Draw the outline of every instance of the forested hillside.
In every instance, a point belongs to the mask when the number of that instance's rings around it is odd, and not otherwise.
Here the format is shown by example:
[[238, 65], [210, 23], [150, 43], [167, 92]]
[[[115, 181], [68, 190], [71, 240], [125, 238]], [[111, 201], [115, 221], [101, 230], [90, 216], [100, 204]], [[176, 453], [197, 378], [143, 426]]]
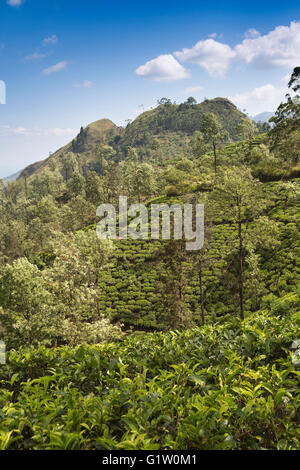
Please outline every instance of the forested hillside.
[[[0, 366], [0, 449], [299, 449], [299, 309], [300, 249], [299, 225], [300, 191], [300, 115], [298, 101], [289, 97], [272, 118], [273, 126], [255, 124], [226, 99], [218, 98], [197, 104], [192, 97], [178, 106], [164, 97], [155, 109], [145, 112], [123, 129], [104, 119], [83, 128], [75, 140], [48, 158], [25, 169], [16, 181], [1, 183], [0, 204], [0, 337], [7, 346], [7, 364]], [[182, 240], [99, 240], [96, 234], [96, 207], [103, 203], [118, 204], [119, 195], [127, 196], [131, 203], [142, 202], [150, 209], [152, 203], [183, 204], [203, 203], [205, 207], [205, 243], [201, 251], [187, 251]], [[291, 93], [299, 93], [300, 68], [296, 68], [290, 80]]]
[[158, 101], [158, 105], [155, 109], [142, 113], [134, 122], [128, 122], [126, 128], [119, 128], [107, 119], [102, 119], [91, 124], [85, 128], [81, 128], [80, 132], [74, 140], [45, 160], [32, 164], [23, 171], [22, 177], [29, 176], [38, 171], [43, 171], [54, 166], [67, 165], [65, 159], [69, 161], [77, 160], [81, 172], [85, 173], [90, 170], [101, 172], [99, 161], [101, 157], [109, 161], [118, 162], [127, 158], [130, 148], [138, 148], [140, 160], [151, 160], [158, 161], [171, 156], [176, 157], [188, 157], [190, 153], [190, 143], [194, 132], [200, 129], [203, 121], [203, 116], [208, 113], [212, 113], [217, 117], [224, 132], [224, 141], [231, 139], [238, 140], [238, 126], [248, 118], [242, 113], [228, 99], [218, 98], [205, 101], [199, 104], [192, 97], [180, 105], [173, 104], [169, 99], [163, 98]]

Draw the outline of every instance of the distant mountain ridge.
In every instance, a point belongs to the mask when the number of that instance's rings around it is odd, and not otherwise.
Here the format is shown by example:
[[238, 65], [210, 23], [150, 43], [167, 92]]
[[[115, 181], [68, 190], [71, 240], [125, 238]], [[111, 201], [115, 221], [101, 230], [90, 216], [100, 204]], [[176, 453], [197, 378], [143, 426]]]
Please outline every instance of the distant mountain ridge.
[[16, 173], [7, 177], [2, 178], [2, 180], [3, 182], [14, 181], [20, 176], [21, 172], [22, 171], [20, 171]]
[[[41, 161], [36, 162], [28, 166], [21, 172], [21, 176], [25, 175], [30, 176], [48, 166], [52, 162], [56, 162], [64, 154], [76, 150], [76, 154], [80, 155], [82, 162], [87, 161], [93, 157], [93, 152], [97, 146], [105, 142], [108, 134], [112, 131], [117, 131], [117, 127], [113, 122], [108, 119], [101, 119], [90, 124], [84, 129], [82, 128], [81, 132], [75, 139], [59, 149], [46, 159]], [[80, 142], [79, 137], [84, 133], [85, 138]]]
[[256, 115], [251, 118], [256, 123], [260, 121], [261, 122], [268, 122], [270, 118], [274, 116], [274, 112], [263, 112]]
[[222, 126], [234, 141], [238, 139], [236, 132], [239, 122], [249, 118], [243, 113], [228, 99], [219, 97], [210, 100], [206, 99], [200, 104], [188, 101], [181, 104], [176, 104], [166, 99], [162, 99], [157, 107], [141, 114], [124, 128], [117, 127], [110, 119], [102, 119], [90, 124], [86, 128], [82, 128], [77, 137], [71, 142], [57, 151], [45, 160], [34, 163], [28, 166], [21, 174], [29, 176], [46, 168], [52, 163], [60, 163], [60, 158], [64, 155], [71, 152], [76, 155], [82, 168], [87, 166], [99, 158], [98, 146], [109, 145], [113, 151], [109, 158], [117, 162], [127, 158], [128, 149], [133, 147], [137, 150], [140, 159], [145, 161], [158, 154], [176, 157], [189, 156], [191, 150], [190, 143], [193, 135], [200, 127], [202, 117], [204, 113], [211, 112], [217, 115]]

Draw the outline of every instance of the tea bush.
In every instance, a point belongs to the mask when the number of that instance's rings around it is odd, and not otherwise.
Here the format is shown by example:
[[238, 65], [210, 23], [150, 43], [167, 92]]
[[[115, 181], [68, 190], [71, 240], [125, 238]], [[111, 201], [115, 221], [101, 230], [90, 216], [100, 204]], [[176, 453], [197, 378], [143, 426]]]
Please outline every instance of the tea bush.
[[127, 449], [190, 449], [298, 449], [300, 444], [299, 411], [299, 361], [293, 348], [299, 336], [299, 295], [291, 293], [281, 299], [269, 296], [264, 299], [265, 308], [242, 322], [236, 318], [222, 319], [215, 325], [164, 333], [134, 334], [119, 342], [92, 346], [82, 345], [73, 349], [66, 346], [54, 349], [41, 348], [8, 352], [7, 364], [0, 367], [0, 449]]

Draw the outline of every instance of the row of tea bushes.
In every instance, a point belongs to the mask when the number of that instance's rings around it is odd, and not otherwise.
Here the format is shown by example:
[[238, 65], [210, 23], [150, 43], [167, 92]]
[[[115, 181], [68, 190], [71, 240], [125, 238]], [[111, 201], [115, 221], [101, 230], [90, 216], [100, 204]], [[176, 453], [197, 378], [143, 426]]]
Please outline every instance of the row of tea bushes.
[[290, 293], [283, 298], [269, 299], [268, 306], [243, 322], [234, 319], [213, 325], [185, 330], [129, 336], [119, 343], [81, 347], [9, 351], [6, 365], [0, 366], [0, 449], [182, 449], [299, 449], [300, 442], [299, 413], [299, 340], [299, 295]]

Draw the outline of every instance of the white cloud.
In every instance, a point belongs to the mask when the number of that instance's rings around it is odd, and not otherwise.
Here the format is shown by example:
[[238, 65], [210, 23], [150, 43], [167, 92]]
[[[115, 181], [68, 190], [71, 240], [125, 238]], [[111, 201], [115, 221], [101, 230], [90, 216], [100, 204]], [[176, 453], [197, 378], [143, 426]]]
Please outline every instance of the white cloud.
[[287, 87], [283, 87], [277, 88], [271, 84], [267, 84], [260, 87], [255, 88], [249, 91], [237, 94], [228, 98], [240, 108], [243, 109], [245, 108], [251, 114], [256, 114], [267, 111], [273, 111], [277, 108], [281, 101], [285, 101], [285, 95], [287, 91]]
[[34, 137], [46, 135], [45, 132], [39, 129], [35, 128], [27, 128], [22, 126], [18, 126], [16, 127], [9, 127], [7, 130], [6, 134], [11, 135], [29, 137]]
[[173, 81], [188, 78], [189, 74], [185, 68], [170, 54], [164, 54], [166, 55], [161, 55], [154, 59], [147, 62], [143, 65], [139, 66], [135, 71], [137, 75], [159, 82], [162, 81]]
[[223, 35], [223, 33], [218, 34], [218, 33], [215, 32], [207, 35], [209, 36], [207, 37], [215, 39], [217, 38], [222, 39]]
[[263, 69], [279, 67], [291, 69], [300, 64], [300, 22], [292, 21], [289, 26], [277, 26], [275, 29], [264, 35], [260, 34], [255, 28], [250, 28], [245, 34], [245, 39], [240, 43], [232, 47], [229, 45], [213, 39], [219, 36], [215, 33], [209, 34], [210, 38], [198, 41], [193, 47], [174, 52], [174, 56], [178, 59], [178, 63], [171, 54], [162, 55], [140, 67], [136, 71], [137, 74], [143, 76], [159, 81], [164, 80], [174, 80], [187, 77], [188, 74], [186, 70], [180, 66], [179, 62], [198, 64], [208, 72], [212, 77], [221, 77], [225, 75], [233, 61], [245, 62], [248, 64], [252, 64]]
[[20, 6], [23, 2], [25, 0], [7, 0], [7, 4], [14, 7], [16, 6], [16, 7]]
[[43, 44], [43, 45], [47, 45], [51, 44], [50, 45], [58, 43], [58, 39], [57, 35], [52, 35], [52, 36], [45, 38], [44, 37]]
[[236, 55], [229, 45], [224, 44], [214, 40], [215, 39], [208, 39], [197, 42], [191, 49], [184, 48], [180, 51], [175, 52], [175, 56], [182, 62], [194, 63], [199, 65], [205, 69], [210, 75], [215, 77], [220, 76], [224, 76], [228, 69], [231, 61]]
[[258, 32], [255, 28], [251, 28], [245, 33], [245, 37], [248, 38], [254, 38], [258, 36], [260, 36], [259, 30]]
[[21, 136], [26, 137], [46, 137], [51, 136], [60, 137], [69, 136], [70, 138], [78, 134], [78, 129], [68, 128], [52, 128], [48, 129], [28, 128], [21, 126], [14, 127], [7, 125], [0, 125], [0, 133], [3, 135]]
[[66, 69], [67, 65], [67, 63], [66, 61], [62, 61], [48, 68], [43, 70], [43, 72], [45, 75], [49, 75], [53, 73], [62, 71], [62, 70]]
[[44, 58], [48, 55], [40, 53], [37, 51], [35, 51], [35, 52], [24, 57], [22, 60], [24, 62], [36, 60], [39, 60]]
[[2, 132], [6, 135], [20, 136], [31, 137], [41, 135], [41, 131], [37, 130], [38, 129], [27, 128], [23, 126], [12, 127], [10, 126], [2, 126]]
[[254, 38], [248, 38], [243, 40], [241, 44], [238, 44], [235, 48], [237, 59], [243, 60], [247, 63], [252, 63], [262, 68], [273, 67], [285, 67], [292, 68], [300, 64], [300, 22], [291, 22], [290, 26], [278, 26], [272, 31], [265, 35], [260, 35]]
[[194, 93], [198, 93], [203, 90], [203, 87], [201, 86], [190, 86], [192, 87], [188, 87], [184, 89], [184, 94], [190, 95]]
[[81, 83], [76, 83], [74, 86], [77, 88], [91, 88], [93, 86], [93, 82], [87, 80]]
[[[47, 57], [48, 54], [43, 52], [44, 53], [39, 52], [39, 51], [38, 47], [35, 52], [26, 56], [22, 59], [23, 62], [35, 60], [39, 60], [44, 58]], [[53, 35], [49, 37], [43, 39], [42, 44], [42, 46], [53, 45], [57, 43], [58, 41], [58, 37], [55, 35]]]
[[28, 135], [29, 131], [29, 130], [24, 127], [20, 126], [18, 127], [14, 129], [13, 128], [13, 133], [17, 135]]
[[49, 136], [49, 135], [60, 136], [58, 137], [65, 136], [75, 136], [78, 132], [78, 130], [70, 128], [54, 128], [52, 129], [48, 129], [44, 131], [44, 135]]

